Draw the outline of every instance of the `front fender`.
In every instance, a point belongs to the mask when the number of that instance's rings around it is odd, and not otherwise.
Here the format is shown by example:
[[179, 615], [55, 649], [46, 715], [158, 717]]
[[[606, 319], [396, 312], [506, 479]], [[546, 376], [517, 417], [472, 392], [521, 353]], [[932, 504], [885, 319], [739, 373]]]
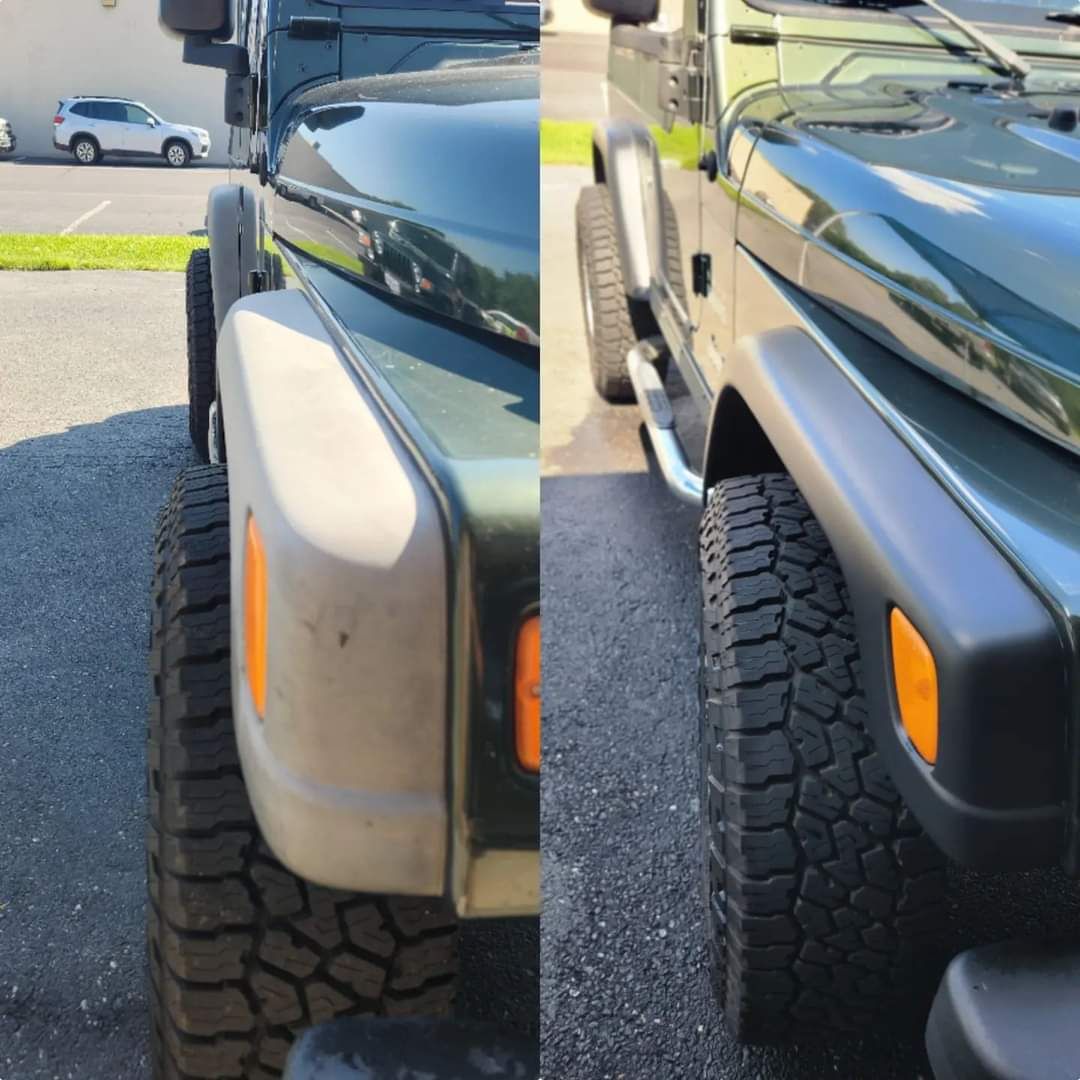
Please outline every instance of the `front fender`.
[[[448, 833], [447, 760], [448, 611], [447, 555], [440, 512], [430, 487], [365, 390], [357, 383], [304, 293], [289, 289], [247, 297], [233, 305], [218, 342], [218, 359], [222, 406], [228, 428], [232, 562], [233, 708], [244, 775], [258, 824], [274, 853], [299, 876], [329, 886], [389, 894], [440, 895], [446, 891]], [[268, 578], [267, 691], [264, 719], [255, 714], [244, 661], [243, 554], [248, 518], [253, 517], [263, 540]]]
[[[768, 445], [797, 483], [830, 540], [848, 584], [859, 636], [870, 729], [896, 786], [933, 839], [952, 858], [969, 865], [1008, 869], [1056, 862], [1063, 854], [1067, 697], [1065, 652], [1057, 626], [1039, 597], [861, 393], [819, 341], [794, 320], [740, 339], [724, 362], [724, 384], [716, 400], [709, 435], [707, 483], [747, 471], [747, 437]], [[900, 606], [927, 641], [937, 663], [940, 710], [939, 752], [934, 766], [921, 759], [903, 731], [895, 701], [888, 624], [892, 606]]]

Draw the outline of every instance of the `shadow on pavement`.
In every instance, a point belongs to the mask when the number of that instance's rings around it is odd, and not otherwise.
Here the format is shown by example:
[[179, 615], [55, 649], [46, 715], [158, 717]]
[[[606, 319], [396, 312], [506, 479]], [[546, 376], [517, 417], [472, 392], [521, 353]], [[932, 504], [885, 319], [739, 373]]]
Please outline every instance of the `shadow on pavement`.
[[[147, 666], [152, 538], [156, 516], [178, 471], [197, 462], [188, 442], [186, 405], [127, 412], [0, 447], [0, 781], [0, 1075], [28, 1080], [67, 1075], [134, 1080], [148, 1075], [144, 948], [144, 738], [150, 688]], [[538, 933], [536, 919], [470, 924], [463, 931], [464, 983], [459, 1012], [500, 1021], [529, 1034], [537, 1029]]]
[[[176, 472], [192, 460], [187, 444], [185, 409], [166, 407], [124, 413], [0, 448], [0, 706], [0, 1017], [1, 1073], [30, 1079], [58, 1075], [142, 1077], [148, 1073], [144, 991], [143, 856], [144, 739], [149, 685], [146, 663], [151, 540], [154, 519]], [[17, 424], [18, 402], [9, 402], [11, 426]]]
[[698, 629], [697, 510], [671, 499], [650, 460], [651, 472], [546, 477], [542, 481], [542, 605], [544, 612], [544, 776], [541, 817], [544, 871], [541, 1014], [543, 1074], [568, 1079], [687, 1077], [730, 1080], [814, 1080], [821, 1078], [904, 1080], [930, 1076], [923, 1057], [921, 1023], [946, 958], [972, 945], [1023, 935], [1080, 937], [1080, 888], [1056, 869], [1003, 876], [951, 869], [946, 955], [926, 974], [927, 991], [914, 1003], [915, 1018], [856, 1038], [800, 1047], [744, 1048], [731, 1041], [717, 1015], [707, 972], [698, 808]]

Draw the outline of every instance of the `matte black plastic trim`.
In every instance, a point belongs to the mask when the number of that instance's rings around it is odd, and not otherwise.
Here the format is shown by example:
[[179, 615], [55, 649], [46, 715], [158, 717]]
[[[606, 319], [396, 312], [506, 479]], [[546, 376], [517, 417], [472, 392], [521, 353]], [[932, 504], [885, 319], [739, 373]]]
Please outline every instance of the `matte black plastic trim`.
[[1080, 1076], [1080, 1037], [1077, 1032], [1077, 1019], [1080, 1015], [1080, 947], [1023, 942], [1005, 942], [970, 950], [957, 956], [949, 965], [935, 998], [926, 1029], [926, 1046], [936, 1080], [1073, 1080]]

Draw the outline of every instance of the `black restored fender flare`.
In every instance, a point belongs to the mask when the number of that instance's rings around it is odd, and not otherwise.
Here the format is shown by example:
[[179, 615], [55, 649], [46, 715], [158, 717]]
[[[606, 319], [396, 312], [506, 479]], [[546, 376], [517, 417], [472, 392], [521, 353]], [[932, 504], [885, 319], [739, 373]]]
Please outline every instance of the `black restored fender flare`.
[[[807, 331], [791, 325], [740, 339], [724, 362], [724, 382], [715, 399], [707, 441], [705, 488], [722, 478], [761, 470], [763, 444], [794, 478], [833, 546], [849, 587], [858, 630], [871, 731], [895, 784], [930, 835], [945, 853], [962, 864], [1002, 869], [1046, 865], [1060, 860], [1064, 843], [1067, 701], [1065, 650], [1057, 625], [1039, 597], [823, 348]], [[899, 605], [925, 638], [936, 660], [939, 686], [940, 738], [936, 765], [926, 764], [903, 732], [895, 700], [888, 629], [891, 606]]]

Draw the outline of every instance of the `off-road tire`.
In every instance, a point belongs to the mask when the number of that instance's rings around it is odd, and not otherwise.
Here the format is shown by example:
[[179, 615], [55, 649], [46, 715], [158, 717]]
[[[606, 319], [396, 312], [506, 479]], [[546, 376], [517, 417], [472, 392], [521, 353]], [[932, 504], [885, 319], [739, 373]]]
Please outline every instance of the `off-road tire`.
[[[92, 138], [88, 136], [78, 136], [70, 146], [70, 151], [76, 163], [83, 166], [96, 165], [101, 161], [102, 155], [99, 144]], [[89, 147], [92, 152], [80, 158], [79, 147], [84, 144]]]
[[722, 480], [711, 493], [700, 531], [700, 565], [703, 585], [701, 758], [705, 879], [715, 989], [729, 1027], [740, 1041], [765, 1042], [838, 1030], [868, 1028], [884, 1010], [894, 1014], [932, 958], [944, 909], [944, 860], [897, 794], [866, 728], [859, 651], [847, 588], [826, 536], [789, 476], [767, 475]]
[[[592, 379], [601, 398], [613, 403], [632, 401], [634, 397], [627, 364], [627, 354], [639, 341], [657, 334], [658, 329], [648, 302], [628, 299], [626, 293], [611, 196], [606, 184], [582, 189], [576, 207], [576, 227], [579, 275]], [[682, 280], [677, 223], [673, 208], [665, 193], [664, 206], [669, 279], [682, 297]], [[666, 373], [666, 357], [657, 364], [662, 379]]]
[[151, 989], [153, 1074], [156, 1080], [190, 1078], [270, 1078], [280, 1076], [290, 1044], [301, 1029], [343, 1015], [369, 1013], [385, 1015], [444, 1014], [451, 1006], [457, 969], [456, 918], [444, 901], [360, 895], [316, 886], [299, 879], [276, 860], [260, 836], [244, 787], [232, 724], [230, 685], [230, 636], [228, 490], [224, 467], [191, 468], [181, 475], [160, 518], [156, 537], [151, 652], [153, 691], [148, 734], [148, 942]]
[[186, 271], [186, 293], [189, 430], [192, 445], [201, 459], [206, 462], [209, 457], [209, 413], [216, 394], [216, 329], [210, 252], [206, 248], [191, 252]]

